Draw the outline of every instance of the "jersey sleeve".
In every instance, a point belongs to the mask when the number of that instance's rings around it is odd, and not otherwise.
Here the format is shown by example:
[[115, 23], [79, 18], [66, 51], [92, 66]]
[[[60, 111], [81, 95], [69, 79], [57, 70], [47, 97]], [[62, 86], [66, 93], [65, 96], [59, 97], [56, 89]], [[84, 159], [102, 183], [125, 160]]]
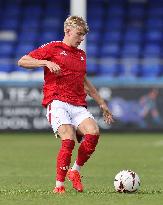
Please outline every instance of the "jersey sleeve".
[[52, 50], [54, 46], [52, 45], [54, 44], [48, 43], [50, 44], [46, 44], [40, 47], [39, 48], [32, 51], [27, 55], [32, 56], [30, 57], [35, 58], [39, 60], [45, 60], [51, 58], [52, 54]]

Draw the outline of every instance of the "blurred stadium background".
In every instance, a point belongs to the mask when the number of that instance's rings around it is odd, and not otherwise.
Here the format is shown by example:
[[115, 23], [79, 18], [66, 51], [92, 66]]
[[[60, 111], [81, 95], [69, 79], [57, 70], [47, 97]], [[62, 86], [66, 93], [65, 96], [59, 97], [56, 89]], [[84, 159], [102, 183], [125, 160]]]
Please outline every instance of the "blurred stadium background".
[[[87, 0], [87, 19], [90, 29], [87, 39], [86, 53], [88, 58], [87, 66], [88, 76], [108, 103], [115, 117], [116, 121], [113, 126], [108, 126], [103, 122], [101, 114], [96, 104], [88, 97], [89, 108], [96, 118], [102, 131], [115, 130], [146, 130], [163, 131], [163, 125], [163, 63], [162, 59], [163, 55], [163, 0]], [[0, 3], [0, 131], [17, 130], [22, 130], [26, 131], [33, 130], [43, 131], [49, 130], [49, 126], [45, 116], [46, 110], [41, 107], [41, 89], [43, 81], [43, 72], [41, 68], [36, 70], [28, 71], [17, 66], [17, 60], [22, 56], [41, 45], [54, 40], [62, 40], [63, 34], [63, 22], [70, 13], [70, 0], [1, 0]]]

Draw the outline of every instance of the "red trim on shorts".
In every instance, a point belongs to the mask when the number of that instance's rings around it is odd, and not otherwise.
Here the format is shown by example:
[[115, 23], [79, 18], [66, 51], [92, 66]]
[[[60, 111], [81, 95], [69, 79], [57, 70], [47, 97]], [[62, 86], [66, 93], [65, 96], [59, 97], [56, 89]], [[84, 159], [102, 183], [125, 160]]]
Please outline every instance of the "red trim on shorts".
[[51, 123], [51, 111], [50, 113], [51, 109], [51, 104], [49, 104], [49, 117], [48, 115], [49, 120], [48, 118], [50, 125]]

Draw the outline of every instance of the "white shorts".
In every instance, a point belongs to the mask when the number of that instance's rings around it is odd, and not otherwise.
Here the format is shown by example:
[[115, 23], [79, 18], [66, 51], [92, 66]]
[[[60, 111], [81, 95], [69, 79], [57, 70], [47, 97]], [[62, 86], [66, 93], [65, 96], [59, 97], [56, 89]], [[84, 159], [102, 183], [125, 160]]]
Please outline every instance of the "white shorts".
[[51, 125], [53, 129], [54, 133], [56, 133], [59, 127], [64, 124], [70, 124], [74, 126], [76, 130], [79, 125], [80, 125], [82, 121], [88, 118], [90, 118], [94, 119], [94, 117], [92, 115], [85, 107], [81, 106], [75, 106], [71, 104], [57, 100], [53, 100], [52, 103], [49, 104], [47, 108], [47, 118]]

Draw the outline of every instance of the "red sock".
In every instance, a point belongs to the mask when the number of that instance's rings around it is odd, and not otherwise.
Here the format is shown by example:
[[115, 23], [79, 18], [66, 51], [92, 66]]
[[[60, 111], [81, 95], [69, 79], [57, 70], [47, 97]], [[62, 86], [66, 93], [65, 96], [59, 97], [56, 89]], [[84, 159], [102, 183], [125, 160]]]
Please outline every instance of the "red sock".
[[99, 135], [95, 135], [87, 134], [84, 137], [84, 139], [80, 146], [79, 146], [77, 159], [76, 160], [77, 165], [82, 166], [83, 166], [85, 162], [89, 159], [91, 155], [95, 150], [97, 143], [98, 143]]
[[62, 145], [58, 154], [57, 159], [57, 169], [56, 180], [59, 181], [64, 182], [65, 180], [66, 175], [69, 168], [71, 162], [72, 150], [73, 150], [75, 145], [75, 141], [74, 140], [66, 139], [67, 140], [62, 140]]

